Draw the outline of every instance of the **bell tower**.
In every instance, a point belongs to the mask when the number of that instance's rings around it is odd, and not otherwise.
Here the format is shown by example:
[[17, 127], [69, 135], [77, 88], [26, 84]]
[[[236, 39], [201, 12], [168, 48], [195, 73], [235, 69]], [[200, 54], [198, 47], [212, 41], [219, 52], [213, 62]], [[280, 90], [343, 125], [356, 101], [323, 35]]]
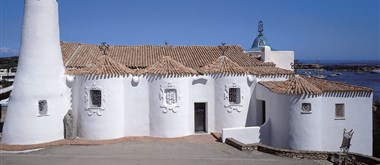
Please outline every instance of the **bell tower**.
[[3, 137], [2, 142], [8, 144], [31, 144], [42, 143], [62, 139], [64, 138], [63, 119], [65, 114], [71, 108], [68, 99], [68, 89], [65, 83], [64, 67], [61, 52], [58, 13], [58, 4], [57, 0], [25, 0], [20, 53], [18, 67], [9, 102], [3, 130]]
[[251, 48], [244, 52], [249, 54], [249, 56], [252, 56], [264, 62], [272, 62], [277, 65], [276, 66], [276, 67], [288, 70], [294, 70], [292, 69], [292, 65], [294, 62], [294, 51], [281, 51], [272, 49], [267, 39], [264, 35], [263, 33], [264, 29], [263, 22], [259, 20], [258, 27], [258, 31], [259, 33], [255, 39], [253, 43]]

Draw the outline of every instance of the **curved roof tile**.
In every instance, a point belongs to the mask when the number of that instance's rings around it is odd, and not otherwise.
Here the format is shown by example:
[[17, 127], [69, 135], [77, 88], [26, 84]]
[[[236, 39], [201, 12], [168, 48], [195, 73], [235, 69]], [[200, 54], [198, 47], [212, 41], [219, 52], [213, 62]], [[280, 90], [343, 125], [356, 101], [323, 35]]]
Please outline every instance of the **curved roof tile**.
[[303, 77], [297, 75], [285, 81], [276, 81], [258, 82], [261, 84], [272, 91], [273, 92], [282, 94], [295, 95], [309, 94], [316, 95], [322, 94], [322, 91], [313, 84], [303, 78]]
[[79, 74], [88, 75], [97, 75], [116, 76], [120, 76], [128, 74], [132, 74], [136, 72], [135, 71], [131, 69], [130, 69], [116, 61], [111, 58], [107, 55], [101, 55], [101, 56], [97, 58], [94, 64], [87, 68], [81, 69], [79, 73]]
[[339, 82], [330, 81], [296, 75], [285, 81], [268, 81], [258, 82], [262, 85], [267, 88], [271, 91], [277, 93], [291, 95], [301, 95], [305, 94], [310, 95], [318, 95], [323, 93], [338, 92], [371, 92], [373, 91], [369, 88], [351, 85]]
[[197, 74], [197, 72], [195, 70], [185, 66], [182, 64], [174, 60], [169, 56], [163, 56], [162, 58], [152, 65], [145, 69], [139, 71], [140, 74], [147, 74], [145, 73], [152, 74], [164, 75], [171, 74], [184, 75], [188, 75]]
[[204, 66], [198, 69], [199, 72], [203, 74], [212, 73], [220, 73], [237, 74], [244, 74], [249, 73], [244, 68], [240, 66], [236, 63], [229, 59], [228, 57], [224, 56], [220, 56], [219, 58]]
[[[112, 46], [111, 44], [107, 53], [111, 58], [130, 68], [145, 68], [153, 64], [164, 56], [170, 56], [171, 58], [187, 67], [195, 69], [204, 66], [217, 59], [222, 53], [218, 46], [154, 46], [150, 45], [136, 46]], [[61, 45], [64, 63], [67, 68], [82, 68], [87, 66], [92, 63], [91, 61], [102, 54], [97, 45], [75, 43], [61, 42]], [[228, 45], [225, 52], [224, 50], [224, 55], [239, 65], [244, 67], [247, 66], [273, 66], [272, 63], [263, 62], [248, 56], [240, 46], [234, 45]]]

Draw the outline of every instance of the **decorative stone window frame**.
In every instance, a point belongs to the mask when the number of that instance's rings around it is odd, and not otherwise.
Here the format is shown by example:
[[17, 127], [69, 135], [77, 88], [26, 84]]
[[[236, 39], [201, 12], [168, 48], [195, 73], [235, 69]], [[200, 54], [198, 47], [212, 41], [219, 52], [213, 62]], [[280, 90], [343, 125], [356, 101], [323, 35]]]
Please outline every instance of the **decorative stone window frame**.
[[[170, 82], [169, 82], [166, 84], [160, 85], [159, 99], [161, 102], [160, 108], [161, 108], [163, 113], [167, 113], [170, 111], [174, 112], [172, 113], [176, 113], [178, 112], [179, 104], [181, 99], [180, 94], [180, 92], [177, 87]], [[166, 97], [166, 92], [164, 91], [168, 91], [170, 90], [175, 90], [176, 92], [176, 103], [172, 104], [167, 104]]]
[[38, 115], [39, 113], [38, 117], [49, 116], [48, 105], [47, 100], [39, 100], [38, 103]]
[[[225, 103], [224, 107], [227, 108], [227, 112], [229, 113], [233, 113], [231, 112], [235, 111], [240, 113], [242, 111], [242, 107], [243, 107], [242, 103], [244, 99], [243, 93], [244, 93], [240, 86], [235, 82], [230, 85], [225, 85], [225, 89], [224, 96]], [[229, 102], [229, 89], [232, 88], [239, 88], [240, 94], [240, 102], [236, 104], [237, 103], [233, 103]]]
[[302, 103], [301, 108], [301, 114], [311, 114], [312, 112], [312, 107], [311, 103]]
[[[103, 113], [105, 109], [104, 107], [105, 105], [105, 89], [101, 86], [100, 86], [95, 83], [94, 83], [89, 86], [85, 87], [85, 103], [86, 107], [85, 110], [86, 110], [88, 115], [91, 116], [95, 113], [96, 114], [99, 116], [101, 116]], [[90, 99], [91, 96], [90, 91], [93, 90], [100, 90], [101, 92], [101, 106], [99, 107], [94, 107], [90, 105], [91, 103]]]
[[[335, 106], [335, 112], [334, 110], [335, 116], [335, 120], [345, 120], [346, 113], [345, 110], [345, 104], [343, 103], [336, 103]], [[342, 116], [338, 116], [338, 111], [341, 110], [343, 115]], [[341, 106], [342, 109], [337, 109]]]

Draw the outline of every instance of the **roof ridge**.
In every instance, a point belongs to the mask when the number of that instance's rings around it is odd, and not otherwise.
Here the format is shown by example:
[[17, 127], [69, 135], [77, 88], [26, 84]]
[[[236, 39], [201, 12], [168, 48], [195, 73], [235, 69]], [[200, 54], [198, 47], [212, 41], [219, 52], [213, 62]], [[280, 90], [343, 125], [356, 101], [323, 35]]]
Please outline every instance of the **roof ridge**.
[[[295, 92], [295, 94], [302, 94], [304, 92], [307, 94], [322, 94], [322, 90], [317, 87], [311, 82], [308, 81], [301, 76], [297, 75], [296, 75], [292, 77], [288, 80], [290, 84], [289, 86], [288, 86], [286, 91], [290, 92], [290, 94], [294, 94], [293, 92]], [[299, 88], [298, 86], [299, 84]]]
[[140, 74], [148, 73], [153, 74], [163, 75], [170, 74], [175, 74], [186, 75], [197, 74], [197, 73], [194, 69], [187, 67], [181, 63], [173, 59], [169, 56], [162, 56], [160, 59], [150, 66], [147, 67], [147, 68], [140, 71]]
[[230, 59], [226, 56], [221, 56], [216, 59], [212, 61], [208, 64], [199, 68], [198, 71], [204, 74], [207, 73], [220, 73], [239, 74], [246, 74], [247, 72], [246, 70], [235, 62]]
[[95, 63], [91, 67], [84, 69], [82, 74], [95, 75], [102, 75], [119, 76], [127, 74], [131, 74], [135, 73], [135, 71], [123, 65], [117, 61], [113, 59], [107, 55], [102, 55], [98, 57], [97, 56]]
[[[132, 47], [137, 46], [135, 47], [144, 46], [161, 47], [217, 47], [220, 45], [158, 45], [148, 44], [146, 45], [110, 45], [110, 47]], [[84, 45], [88, 45], [99, 46], [96, 44], [87, 43], [75, 42], [70, 42], [62, 41], [61, 39], [60, 43], [63, 44], [75, 44]], [[237, 44], [234, 44], [230, 45], [224, 45], [227, 47], [241, 47], [241, 46]]]

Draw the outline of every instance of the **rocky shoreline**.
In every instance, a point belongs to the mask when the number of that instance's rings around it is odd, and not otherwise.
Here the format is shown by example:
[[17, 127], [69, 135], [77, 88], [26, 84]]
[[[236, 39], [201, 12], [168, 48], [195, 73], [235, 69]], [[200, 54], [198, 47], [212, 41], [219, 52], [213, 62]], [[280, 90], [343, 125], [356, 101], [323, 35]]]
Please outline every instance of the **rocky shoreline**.
[[380, 66], [375, 66], [361, 65], [357, 66], [353, 65], [328, 65], [326, 66], [322, 66], [323, 69], [330, 71], [346, 71], [353, 72], [357, 71], [366, 72], [370, 72], [375, 71], [380, 69]]
[[297, 63], [294, 65], [294, 69], [321, 69], [329, 71], [344, 71], [353, 72], [357, 71], [364, 72], [371, 72], [380, 70], [380, 65], [376, 65], [358, 64], [348, 64], [330, 65], [312, 64], [307, 64]]

